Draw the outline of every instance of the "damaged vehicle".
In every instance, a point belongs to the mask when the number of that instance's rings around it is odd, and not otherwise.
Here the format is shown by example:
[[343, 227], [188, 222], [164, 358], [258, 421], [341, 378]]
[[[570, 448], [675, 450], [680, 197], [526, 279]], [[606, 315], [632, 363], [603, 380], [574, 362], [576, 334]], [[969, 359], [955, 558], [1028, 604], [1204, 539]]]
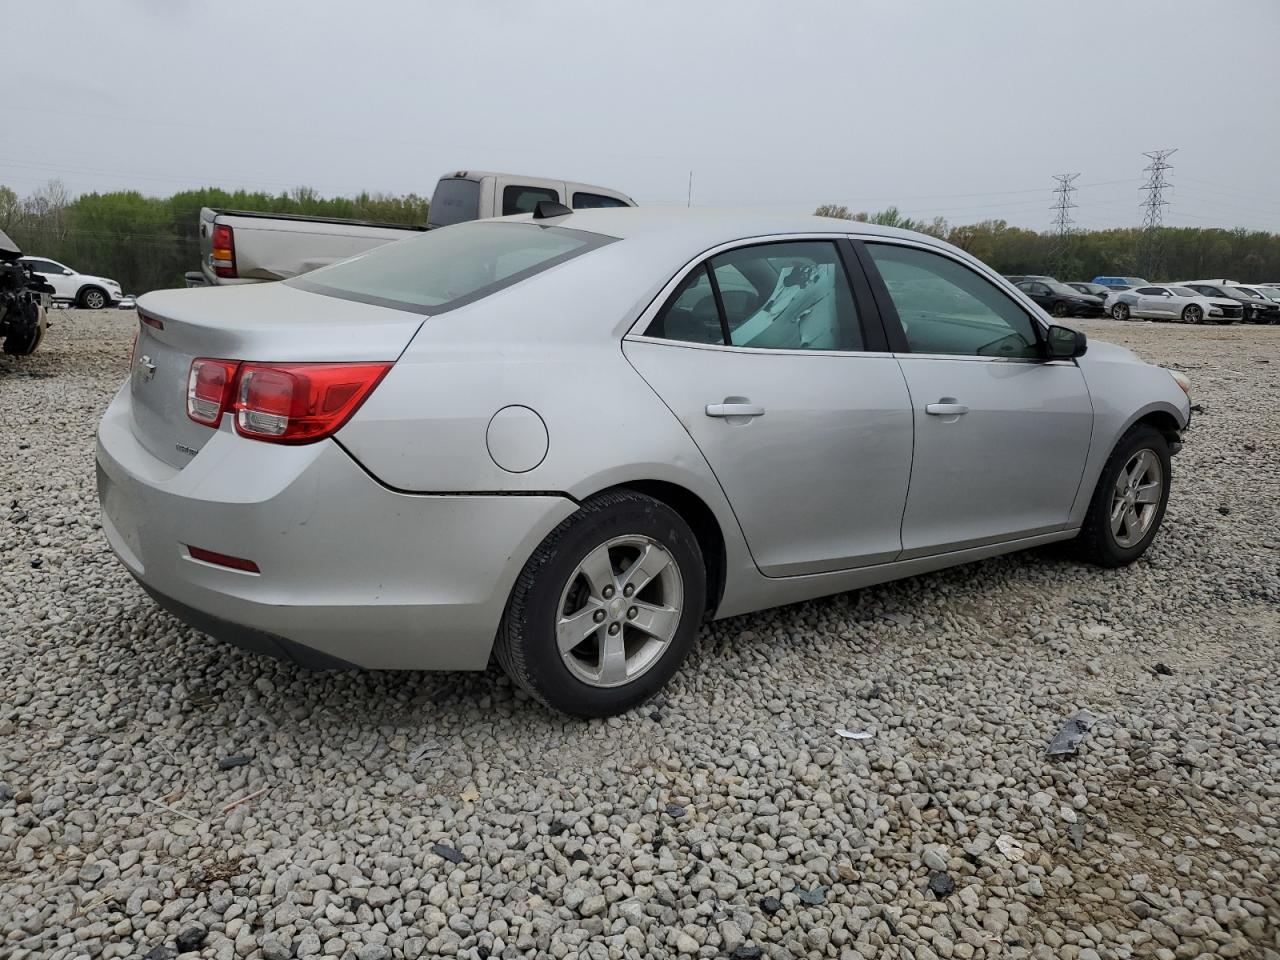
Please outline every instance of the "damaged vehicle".
[[581, 717], [613, 715], [647, 701], [681, 666], [703, 622], [827, 595], [1057, 541], [1073, 540], [1080, 556], [1105, 568], [1134, 563], [1157, 537], [1171, 490], [1171, 460], [1191, 419], [1187, 377], [1053, 322], [1029, 297], [973, 257], [935, 238], [867, 223], [704, 209], [572, 209], [542, 200], [528, 216], [453, 224], [280, 283], [146, 293], [130, 375], [106, 410], [98, 432], [97, 477], [105, 537], [119, 560], [160, 605], [211, 636], [308, 666], [483, 671], [493, 655], [517, 684], [542, 703]]
[[53, 290], [52, 286], [23, 262], [21, 250], [4, 232], [0, 230], [0, 337], [3, 341], [3, 353], [24, 356], [32, 354], [41, 342], [47, 325], [47, 310]]

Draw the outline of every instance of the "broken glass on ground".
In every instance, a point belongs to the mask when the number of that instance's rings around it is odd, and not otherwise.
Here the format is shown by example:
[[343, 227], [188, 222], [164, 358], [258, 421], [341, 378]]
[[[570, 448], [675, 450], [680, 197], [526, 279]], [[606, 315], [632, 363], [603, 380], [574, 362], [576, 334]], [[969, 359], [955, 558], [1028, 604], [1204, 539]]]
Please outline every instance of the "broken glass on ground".
[[1064, 722], [1048, 746], [1046, 756], [1050, 758], [1077, 754], [1079, 745], [1096, 721], [1096, 717], [1086, 709], [1082, 709]]

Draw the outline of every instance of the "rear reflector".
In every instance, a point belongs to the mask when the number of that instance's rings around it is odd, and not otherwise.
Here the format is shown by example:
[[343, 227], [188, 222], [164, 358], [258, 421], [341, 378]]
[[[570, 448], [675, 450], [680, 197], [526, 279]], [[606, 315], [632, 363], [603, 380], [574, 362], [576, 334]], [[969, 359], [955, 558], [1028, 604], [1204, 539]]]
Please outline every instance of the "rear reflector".
[[191, 558], [204, 562], [244, 572], [255, 573], [260, 573], [259, 567], [253, 561], [203, 549], [198, 547], [188, 545], [187, 550]]
[[187, 412], [190, 420], [217, 428], [224, 412], [234, 413], [236, 431], [246, 437], [272, 442], [294, 444], [310, 443], [331, 435], [346, 423], [390, 369], [391, 362], [270, 364], [198, 357], [193, 361], [188, 375]]
[[190, 419], [203, 425], [217, 427], [224, 411], [230, 408], [238, 362], [218, 359], [198, 358], [193, 361], [189, 371], [187, 390], [187, 414]]
[[163, 321], [155, 317], [146, 314], [139, 310], [138, 314], [141, 322], [158, 330], [164, 330], [164, 325]]

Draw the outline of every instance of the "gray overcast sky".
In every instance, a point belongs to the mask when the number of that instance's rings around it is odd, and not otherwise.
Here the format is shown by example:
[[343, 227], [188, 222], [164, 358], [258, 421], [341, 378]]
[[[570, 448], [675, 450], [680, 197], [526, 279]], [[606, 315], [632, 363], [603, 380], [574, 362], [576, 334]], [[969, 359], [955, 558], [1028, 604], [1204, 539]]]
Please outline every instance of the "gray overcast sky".
[[1053, 173], [1080, 171], [1077, 222], [1088, 228], [1137, 223], [1144, 150], [1177, 146], [1166, 223], [1280, 229], [1280, 2], [1276, 0], [1074, 0], [1068, 4], [1022, 0], [673, 0], [425, 3], [406, 0], [41, 1], [34, 5], [7, 0], [2, 7], [23, 20], [25, 40], [9, 30], [4, 72], [14, 87], [0, 103], [0, 181], [25, 194], [55, 176], [76, 192], [133, 188], [157, 195], [208, 184], [280, 190], [305, 183], [329, 194], [368, 190], [429, 194], [440, 173], [468, 166], [558, 176], [615, 186], [643, 203], [684, 202], [689, 169], [694, 170], [694, 203], [809, 208], [826, 201], [874, 211], [893, 203], [914, 216], [943, 215], [955, 223], [995, 217], [1046, 229]]

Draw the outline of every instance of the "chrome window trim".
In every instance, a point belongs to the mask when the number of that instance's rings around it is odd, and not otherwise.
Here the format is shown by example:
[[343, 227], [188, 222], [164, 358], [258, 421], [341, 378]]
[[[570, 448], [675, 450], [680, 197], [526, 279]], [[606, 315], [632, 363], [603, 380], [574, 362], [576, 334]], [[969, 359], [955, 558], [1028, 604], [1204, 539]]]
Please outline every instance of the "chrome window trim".
[[820, 356], [855, 358], [869, 357], [874, 358], [894, 358], [894, 354], [890, 352], [817, 350], [769, 348], [760, 348], [731, 345], [698, 343], [629, 333], [622, 338], [627, 342], [653, 344], [670, 347], [753, 355], [773, 355], [811, 357]]
[[[706, 249], [685, 264], [659, 291], [623, 336], [624, 340], [713, 349], [723, 349], [754, 354], [778, 354], [850, 356], [871, 356], [865, 351], [793, 350], [773, 348], [742, 347], [717, 344], [699, 344], [671, 339], [646, 336], [644, 332], [675, 290], [691, 272], [711, 258], [729, 250], [756, 245], [795, 241], [826, 241], [837, 247], [837, 258], [841, 257], [838, 247], [840, 240], [849, 238], [847, 234], [834, 232], [764, 234], [762, 235], [728, 241]], [[875, 355], [890, 356], [887, 352]], [[856, 316], [860, 324], [862, 317]]]
[[728, 241], [706, 249], [684, 264], [660, 290], [623, 335], [625, 341], [695, 349], [761, 355], [903, 358], [1072, 366], [1077, 366], [1075, 360], [1048, 360], [1036, 358], [987, 357], [959, 354], [896, 353], [892, 352], [807, 350], [747, 347], [721, 344], [706, 344], [647, 336], [643, 332], [687, 275], [712, 257], [729, 250], [766, 243], [793, 241], [825, 241], [836, 243], [842, 239], [871, 243], [887, 243], [918, 249], [945, 257], [992, 283], [1026, 313], [1044, 336], [1053, 324], [1023, 292], [979, 261], [971, 263], [934, 244], [910, 239], [852, 232], [838, 233], [791, 233], [762, 235]]

